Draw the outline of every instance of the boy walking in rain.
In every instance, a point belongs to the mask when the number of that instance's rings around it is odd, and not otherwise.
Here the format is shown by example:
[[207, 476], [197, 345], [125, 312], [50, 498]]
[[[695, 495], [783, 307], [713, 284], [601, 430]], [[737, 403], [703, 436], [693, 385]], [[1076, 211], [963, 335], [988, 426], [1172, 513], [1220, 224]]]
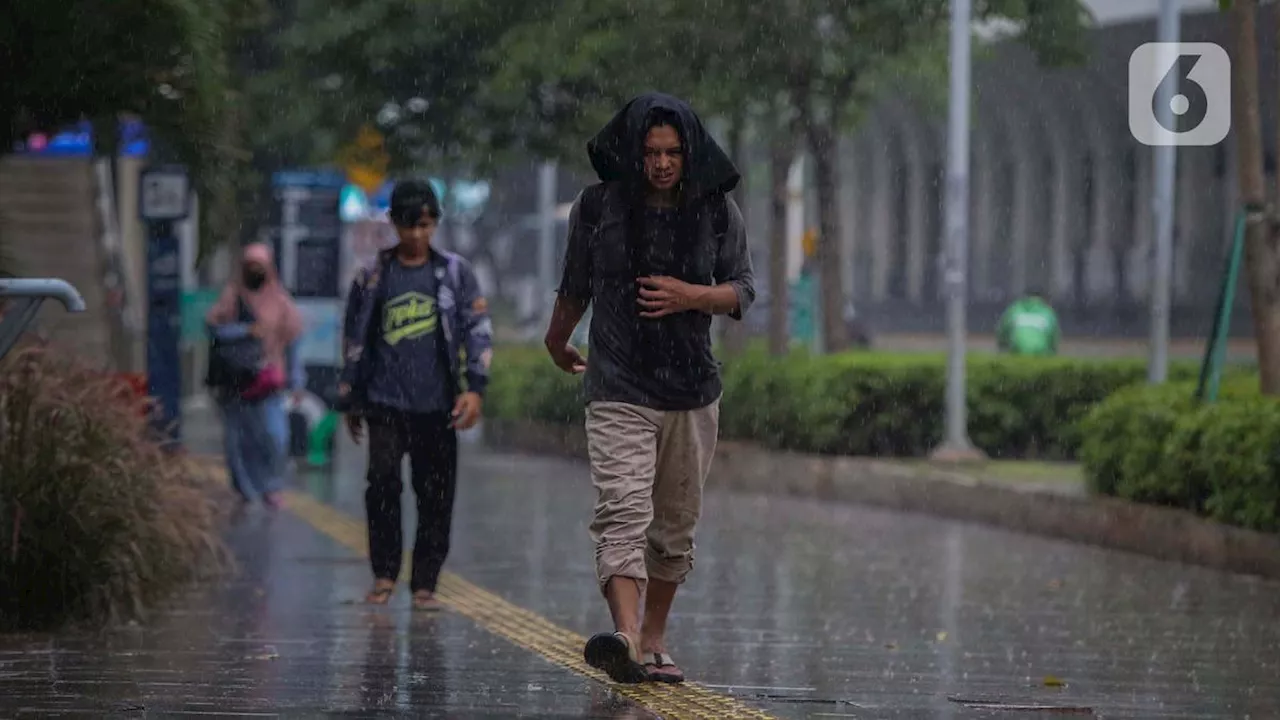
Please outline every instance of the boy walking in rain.
[[[568, 373], [584, 373], [589, 454], [597, 501], [591, 527], [599, 585], [608, 603], [616, 630], [591, 637], [584, 650], [585, 660], [618, 682], [683, 682], [684, 674], [666, 650], [665, 630], [674, 595], [693, 567], [695, 528], [717, 438], [721, 382], [709, 335], [713, 315], [724, 314], [739, 321], [754, 299], [753, 274], [741, 212], [728, 195], [741, 179], [737, 170], [686, 102], [664, 94], [647, 94], [630, 101], [588, 145], [588, 154], [601, 182], [586, 189], [572, 208], [563, 276], [545, 343], [556, 365]], [[568, 341], [591, 303], [591, 356], [588, 362]]]
[[375, 582], [366, 600], [377, 605], [388, 602], [398, 580], [402, 557], [401, 462], [408, 454], [418, 514], [410, 584], [414, 609], [438, 610], [435, 588], [448, 552], [457, 475], [457, 430], [473, 427], [479, 419], [492, 351], [487, 305], [471, 267], [459, 256], [430, 246], [442, 212], [437, 197], [427, 183], [406, 180], [393, 189], [389, 214], [400, 241], [396, 247], [379, 253], [371, 265], [358, 272], [350, 290], [344, 322], [344, 360], [340, 388], [340, 405], [352, 438], [359, 443], [367, 426], [369, 443], [366, 501], [370, 557]]

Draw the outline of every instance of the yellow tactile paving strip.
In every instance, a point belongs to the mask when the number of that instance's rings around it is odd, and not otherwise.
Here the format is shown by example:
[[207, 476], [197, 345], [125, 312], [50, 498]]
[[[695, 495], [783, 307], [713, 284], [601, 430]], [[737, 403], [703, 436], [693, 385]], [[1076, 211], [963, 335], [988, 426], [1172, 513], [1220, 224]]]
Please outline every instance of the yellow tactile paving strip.
[[[665, 718], [700, 720], [773, 719], [772, 715], [750, 707], [729, 696], [714, 692], [695, 683], [624, 685], [614, 684], [603, 674], [585, 664], [581, 655], [586, 638], [556, 625], [540, 615], [516, 605], [452, 573], [444, 572], [438, 588], [438, 596], [449, 608], [471, 619], [485, 629], [558, 665], [608, 685], [618, 694]], [[339, 543], [363, 555], [368, 553], [366, 531], [362, 522], [305, 494], [290, 492], [286, 501], [289, 511]]]

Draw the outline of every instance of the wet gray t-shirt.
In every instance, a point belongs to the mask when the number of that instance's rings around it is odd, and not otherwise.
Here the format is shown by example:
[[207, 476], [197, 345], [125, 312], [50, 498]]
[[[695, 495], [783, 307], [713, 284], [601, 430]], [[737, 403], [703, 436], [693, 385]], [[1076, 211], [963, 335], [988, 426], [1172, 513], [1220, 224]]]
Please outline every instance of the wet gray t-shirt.
[[647, 208], [638, 217], [644, 223], [638, 246], [633, 247], [626, 233], [627, 213], [614, 198], [606, 197], [597, 228], [588, 227], [581, 219], [581, 197], [572, 211], [560, 294], [593, 304], [590, 332], [590, 349], [584, 386], [587, 401], [624, 402], [658, 410], [681, 411], [702, 408], [718, 399], [722, 390], [718, 363], [711, 352], [711, 315], [691, 310], [651, 320], [639, 316], [637, 274], [668, 275], [701, 285], [732, 284], [739, 298], [739, 311], [731, 316], [739, 320], [754, 299], [753, 274], [741, 213], [731, 199], [727, 201], [727, 231], [718, 239], [709, 215], [696, 224], [682, 222], [679, 212], [672, 209]]

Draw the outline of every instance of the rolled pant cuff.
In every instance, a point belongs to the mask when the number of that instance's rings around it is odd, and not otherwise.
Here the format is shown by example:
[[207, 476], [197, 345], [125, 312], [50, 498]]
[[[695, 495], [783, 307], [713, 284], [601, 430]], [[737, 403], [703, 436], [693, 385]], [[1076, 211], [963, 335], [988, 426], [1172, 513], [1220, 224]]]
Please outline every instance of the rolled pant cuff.
[[689, 556], [665, 557], [649, 550], [645, 554], [647, 576], [651, 579], [680, 585], [684, 583], [693, 567], [693, 558]]
[[648, 577], [643, 549], [626, 547], [606, 547], [597, 549], [596, 558], [597, 579], [602, 592], [606, 592], [609, 581], [614, 577], [623, 577], [630, 578], [636, 581], [642, 594], [647, 586]]

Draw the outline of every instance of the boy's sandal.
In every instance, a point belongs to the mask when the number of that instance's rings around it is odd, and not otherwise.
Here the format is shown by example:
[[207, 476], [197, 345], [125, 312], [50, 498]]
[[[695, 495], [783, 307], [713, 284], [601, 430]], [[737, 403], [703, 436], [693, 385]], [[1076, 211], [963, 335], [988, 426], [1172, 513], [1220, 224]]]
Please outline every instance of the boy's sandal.
[[436, 612], [442, 610], [443, 606], [440, 600], [432, 593], [428, 591], [418, 591], [413, 594], [412, 601], [412, 607], [415, 611], [430, 612]]
[[367, 595], [365, 599], [366, 603], [376, 605], [386, 605], [389, 601], [394, 592], [394, 586], [375, 586]]
[[639, 661], [635, 650], [627, 636], [618, 632], [597, 634], [589, 639], [584, 649], [584, 659], [588, 665], [605, 673], [609, 678], [618, 683], [631, 684], [642, 683], [650, 678], [645, 668]]
[[683, 672], [674, 662], [670, 655], [663, 653], [652, 653], [645, 656], [645, 668], [648, 680], [653, 682], [676, 683], [682, 683], [685, 679]]

